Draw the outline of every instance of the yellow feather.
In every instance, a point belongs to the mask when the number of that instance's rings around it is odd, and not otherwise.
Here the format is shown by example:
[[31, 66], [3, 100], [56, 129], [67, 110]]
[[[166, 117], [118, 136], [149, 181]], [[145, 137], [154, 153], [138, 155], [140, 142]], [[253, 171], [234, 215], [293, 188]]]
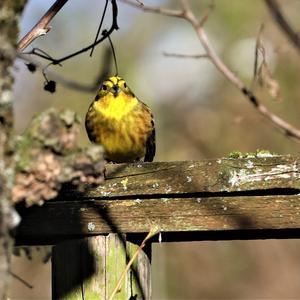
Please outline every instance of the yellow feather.
[[119, 120], [132, 111], [137, 104], [138, 104], [138, 100], [134, 97], [131, 97], [122, 92], [121, 92], [118, 97], [114, 97], [111, 93], [105, 96], [100, 100], [102, 101], [96, 101], [93, 103], [94, 109], [105, 117], [114, 119]]
[[[86, 130], [91, 141], [102, 144], [106, 152], [107, 159], [116, 162], [128, 162], [135, 161], [145, 156], [149, 151], [150, 157], [146, 159], [152, 161], [155, 151], [155, 144], [154, 125], [150, 109], [143, 103], [136, 98], [123, 79], [117, 76], [113, 76], [104, 81], [93, 103], [91, 104], [86, 116]], [[152, 147], [152, 149], [147, 148]]]

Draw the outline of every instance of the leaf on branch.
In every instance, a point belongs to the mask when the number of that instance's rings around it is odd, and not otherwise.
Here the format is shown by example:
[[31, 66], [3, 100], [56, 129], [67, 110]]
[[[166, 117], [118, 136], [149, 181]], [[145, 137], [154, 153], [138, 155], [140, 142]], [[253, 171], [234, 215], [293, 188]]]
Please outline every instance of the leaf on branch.
[[280, 86], [278, 82], [273, 76], [271, 71], [269, 67], [265, 61], [263, 61], [258, 71], [258, 81], [261, 87], [265, 87], [273, 99], [278, 100], [282, 100], [281, 92], [280, 90]]
[[262, 42], [261, 38], [263, 30], [263, 24], [260, 28], [259, 33], [257, 37], [255, 51], [254, 72], [254, 76], [252, 85], [253, 89], [257, 81], [261, 88], [266, 88], [271, 97], [276, 100], [282, 100], [281, 91], [280, 86], [278, 82], [274, 77], [267, 62], [266, 57], [266, 50]]
[[104, 168], [103, 151], [101, 146], [91, 146], [86, 149], [78, 148], [77, 141], [79, 130], [79, 121], [74, 112], [67, 110], [62, 111], [50, 109], [35, 117], [24, 135], [19, 138], [16, 144], [16, 153], [17, 157], [16, 166], [16, 178], [12, 193], [13, 203], [25, 201], [28, 206], [35, 204], [41, 205], [45, 200], [49, 200], [56, 197], [64, 184], [70, 184], [75, 186], [82, 192], [88, 184], [100, 184], [103, 180]]

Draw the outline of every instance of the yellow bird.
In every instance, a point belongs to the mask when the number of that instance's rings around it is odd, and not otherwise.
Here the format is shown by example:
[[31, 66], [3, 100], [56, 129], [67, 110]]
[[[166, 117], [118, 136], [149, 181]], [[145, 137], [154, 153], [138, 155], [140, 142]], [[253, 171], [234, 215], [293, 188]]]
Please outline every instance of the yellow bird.
[[132, 162], [140, 160], [144, 157], [144, 161], [153, 162], [156, 147], [155, 142], [155, 133], [154, 120], [150, 108], [145, 104], [137, 99], [126, 83], [125, 80], [118, 76], [113, 76], [104, 81], [95, 98], [91, 104], [86, 115], [85, 125], [89, 139], [93, 142], [103, 145], [106, 155], [106, 159], [110, 161], [119, 163], [126, 162]]

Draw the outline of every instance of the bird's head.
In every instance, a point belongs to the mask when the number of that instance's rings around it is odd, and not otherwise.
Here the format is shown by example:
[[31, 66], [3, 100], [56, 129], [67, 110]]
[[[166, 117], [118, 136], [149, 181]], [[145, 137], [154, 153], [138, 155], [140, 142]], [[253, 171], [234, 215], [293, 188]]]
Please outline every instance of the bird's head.
[[126, 94], [132, 93], [126, 83], [124, 79], [123, 79], [119, 76], [112, 76], [103, 82], [99, 92], [104, 96], [110, 93], [115, 97], [116, 97], [122, 92]]

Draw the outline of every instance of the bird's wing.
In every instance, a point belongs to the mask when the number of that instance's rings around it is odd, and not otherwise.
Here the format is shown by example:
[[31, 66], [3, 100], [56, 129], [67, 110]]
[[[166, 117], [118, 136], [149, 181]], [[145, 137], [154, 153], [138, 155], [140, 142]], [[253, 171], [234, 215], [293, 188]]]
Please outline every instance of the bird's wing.
[[151, 113], [151, 121], [152, 129], [146, 142], [146, 153], [144, 159], [145, 162], [152, 162], [154, 158], [156, 150], [155, 132], [155, 128], [154, 119]]

